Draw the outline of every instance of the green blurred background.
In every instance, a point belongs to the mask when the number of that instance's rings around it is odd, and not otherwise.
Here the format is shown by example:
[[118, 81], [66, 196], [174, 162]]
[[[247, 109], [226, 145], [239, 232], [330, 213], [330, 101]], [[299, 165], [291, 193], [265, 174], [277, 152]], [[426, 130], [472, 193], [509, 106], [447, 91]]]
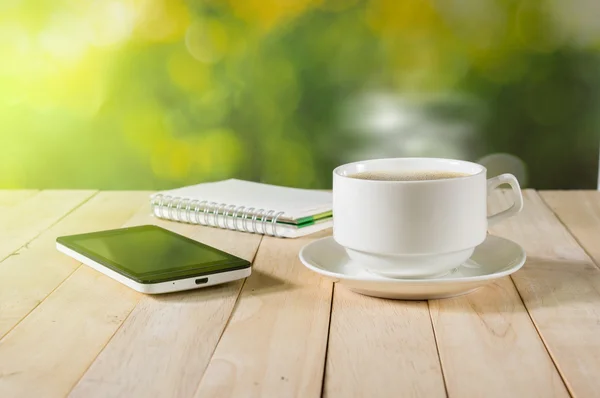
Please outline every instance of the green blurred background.
[[57, 188], [160, 189], [232, 177], [300, 187], [330, 188], [332, 168], [341, 163], [367, 158], [401, 156], [439, 156], [481, 161], [495, 174], [505, 171], [516, 173], [523, 184], [537, 188], [595, 188], [597, 183], [600, 74], [600, 16], [596, 2], [581, 0], [494, 1], [490, 0], [441, 1], [427, 0], [255, 0], [199, 1], [159, 0], [67, 1], [1, 0], [0, 9], [0, 188]]

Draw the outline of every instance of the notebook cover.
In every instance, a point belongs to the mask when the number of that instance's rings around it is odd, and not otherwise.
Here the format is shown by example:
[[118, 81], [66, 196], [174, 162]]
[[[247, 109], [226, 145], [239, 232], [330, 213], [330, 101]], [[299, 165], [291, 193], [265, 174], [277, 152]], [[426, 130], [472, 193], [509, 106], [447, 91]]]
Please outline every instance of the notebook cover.
[[160, 192], [154, 195], [177, 197], [184, 199], [213, 202], [230, 206], [270, 210], [285, 213], [278, 221], [304, 226], [311, 225], [319, 220], [331, 217], [332, 203], [332, 194], [328, 192], [277, 186], [234, 179], [230, 179], [225, 181], [206, 183]]

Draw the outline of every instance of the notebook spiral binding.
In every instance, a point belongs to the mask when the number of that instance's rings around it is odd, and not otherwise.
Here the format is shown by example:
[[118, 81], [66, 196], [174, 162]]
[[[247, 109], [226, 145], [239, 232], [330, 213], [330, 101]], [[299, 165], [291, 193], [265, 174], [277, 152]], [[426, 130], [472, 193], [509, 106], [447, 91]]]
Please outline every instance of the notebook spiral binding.
[[240, 231], [281, 237], [277, 228], [277, 220], [285, 213], [272, 210], [258, 209], [251, 207], [229, 205], [222, 203], [195, 200], [158, 194], [152, 198], [151, 205], [153, 214], [158, 217], [175, 221]]

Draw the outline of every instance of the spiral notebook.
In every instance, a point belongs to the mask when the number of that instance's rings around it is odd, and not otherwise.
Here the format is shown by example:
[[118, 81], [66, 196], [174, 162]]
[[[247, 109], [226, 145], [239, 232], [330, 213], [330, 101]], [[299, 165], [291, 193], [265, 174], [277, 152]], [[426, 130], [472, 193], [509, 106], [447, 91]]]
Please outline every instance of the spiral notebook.
[[292, 238], [307, 235], [328, 228], [332, 226], [332, 194], [328, 192], [284, 187], [233, 179], [225, 181], [206, 183], [156, 193], [151, 196], [151, 203], [153, 214], [158, 217], [175, 221], [268, 235]]

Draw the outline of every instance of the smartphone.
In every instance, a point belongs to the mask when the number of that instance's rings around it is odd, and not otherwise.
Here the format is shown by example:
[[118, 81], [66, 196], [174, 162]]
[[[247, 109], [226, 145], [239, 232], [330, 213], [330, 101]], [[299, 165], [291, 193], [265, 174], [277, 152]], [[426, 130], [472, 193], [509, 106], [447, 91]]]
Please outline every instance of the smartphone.
[[56, 242], [58, 250], [126, 285], [140, 292], [150, 294], [158, 294], [199, 288], [228, 282], [247, 277], [251, 274], [251, 262], [154, 225], [133, 227], [75, 235], [58, 237]]

